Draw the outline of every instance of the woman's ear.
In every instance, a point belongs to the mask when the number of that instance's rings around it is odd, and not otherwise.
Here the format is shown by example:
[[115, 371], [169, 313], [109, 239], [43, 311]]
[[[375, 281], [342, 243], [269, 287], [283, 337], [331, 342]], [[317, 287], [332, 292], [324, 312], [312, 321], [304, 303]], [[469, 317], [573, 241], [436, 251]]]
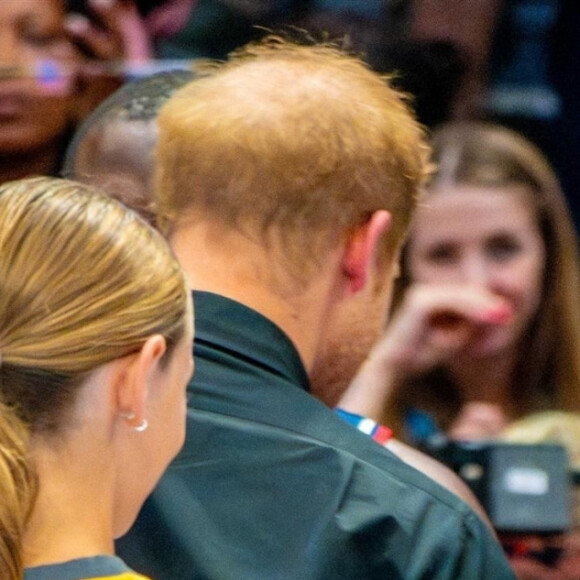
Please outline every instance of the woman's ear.
[[165, 338], [161, 335], [153, 335], [147, 339], [140, 350], [128, 358], [126, 367], [117, 387], [117, 396], [119, 412], [132, 426], [137, 427], [144, 424], [147, 417], [147, 402], [149, 388], [153, 374], [159, 370], [159, 363], [167, 347]]
[[370, 271], [374, 266], [377, 248], [379, 241], [387, 230], [391, 222], [391, 214], [385, 210], [378, 210], [373, 213], [368, 220], [356, 228], [347, 241], [342, 261], [342, 269], [347, 281], [347, 291], [351, 294], [357, 293], [366, 286]]

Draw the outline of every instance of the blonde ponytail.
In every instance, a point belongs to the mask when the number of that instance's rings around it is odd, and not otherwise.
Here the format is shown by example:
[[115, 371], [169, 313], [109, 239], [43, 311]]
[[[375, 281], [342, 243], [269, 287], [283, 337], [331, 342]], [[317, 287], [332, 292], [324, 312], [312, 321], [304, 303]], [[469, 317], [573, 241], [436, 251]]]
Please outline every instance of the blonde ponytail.
[[37, 482], [33, 466], [28, 454], [28, 435], [26, 427], [17, 417], [12, 409], [0, 404], [0, 539], [0, 577], [4, 580], [21, 580], [23, 574], [22, 551], [22, 545], [25, 525], [34, 503], [37, 489]]

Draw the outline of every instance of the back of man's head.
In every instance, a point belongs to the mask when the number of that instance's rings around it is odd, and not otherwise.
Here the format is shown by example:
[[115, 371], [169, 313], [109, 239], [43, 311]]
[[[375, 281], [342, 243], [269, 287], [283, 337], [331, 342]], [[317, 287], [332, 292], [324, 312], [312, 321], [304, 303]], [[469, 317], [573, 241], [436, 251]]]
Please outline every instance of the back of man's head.
[[156, 187], [158, 210], [169, 228], [179, 228], [183, 220], [210, 220], [227, 228], [236, 227], [267, 243], [275, 234], [300, 272], [377, 210], [387, 209], [394, 217], [385, 242], [385, 255], [398, 246], [407, 227], [418, 192], [428, 172], [428, 152], [423, 133], [406, 104], [404, 97], [357, 59], [328, 46], [299, 46], [271, 37], [264, 42], [244, 48], [224, 64], [179, 90], [160, 111]]
[[127, 83], [100, 104], [78, 129], [66, 152], [62, 175], [76, 180], [97, 185], [107, 192], [152, 221], [151, 192], [153, 153], [157, 140], [157, 116], [160, 109], [175, 91], [191, 81], [196, 76], [190, 70], [170, 70]]

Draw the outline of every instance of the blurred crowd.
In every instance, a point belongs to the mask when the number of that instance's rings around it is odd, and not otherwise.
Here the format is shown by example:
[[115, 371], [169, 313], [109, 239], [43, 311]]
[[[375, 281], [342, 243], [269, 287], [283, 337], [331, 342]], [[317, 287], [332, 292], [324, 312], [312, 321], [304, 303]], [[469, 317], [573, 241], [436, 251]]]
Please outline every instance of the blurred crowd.
[[[444, 3], [433, 0], [59, 0], [41, 2], [8, 2], [8, 11], [2, 15], [4, 27], [16, 26], [17, 13], [31, 11], [34, 28], [43, 31], [41, 44], [26, 32], [9, 47], [9, 28], [4, 29], [0, 62], [3, 87], [17, 63], [40, 67], [54, 93], [59, 88], [49, 61], [71, 61], [54, 42], [54, 35], [66, 35], [81, 59], [92, 64], [76, 69], [74, 90], [69, 86], [67, 93], [75, 92], [75, 103], [68, 114], [69, 127], [85, 115], [123, 80], [159, 68], [177, 66], [175, 59], [225, 58], [228, 53], [269, 31], [316, 40], [339, 41], [345, 48], [363, 56], [376, 71], [396, 74], [396, 84], [411, 95], [420, 120], [430, 128], [449, 119], [483, 118], [495, 120], [522, 131], [546, 152], [561, 177], [576, 223], [579, 211], [575, 193], [580, 179], [571, 152], [579, 141], [576, 68], [578, 45], [576, 32], [580, 17], [578, 5], [570, 0], [485, 0], [475, 3], [453, 0]], [[108, 61], [109, 67], [94, 66]], [[57, 133], [58, 126], [46, 130]], [[0, 154], [6, 155], [8, 142]]]

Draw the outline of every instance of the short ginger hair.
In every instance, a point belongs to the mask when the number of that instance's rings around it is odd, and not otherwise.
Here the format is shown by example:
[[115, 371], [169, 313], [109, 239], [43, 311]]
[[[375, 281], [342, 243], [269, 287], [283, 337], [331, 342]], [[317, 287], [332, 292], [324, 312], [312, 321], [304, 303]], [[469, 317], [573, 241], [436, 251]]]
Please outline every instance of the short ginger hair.
[[422, 127], [417, 123], [404, 95], [391, 87], [388, 79], [370, 70], [362, 61], [329, 45], [297, 45], [273, 36], [238, 51], [226, 63], [217, 64], [177, 92], [161, 110], [158, 121], [160, 132], [157, 154], [156, 198], [158, 215], [168, 230], [183, 219], [208, 219], [228, 227], [239, 227], [266, 242], [269, 234], [277, 233], [301, 263], [324, 250], [380, 209], [390, 210], [394, 220], [384, 247], [391, 251], [400, 244], [408, 225], [419, 192], [429, 172], [429, 152]]

